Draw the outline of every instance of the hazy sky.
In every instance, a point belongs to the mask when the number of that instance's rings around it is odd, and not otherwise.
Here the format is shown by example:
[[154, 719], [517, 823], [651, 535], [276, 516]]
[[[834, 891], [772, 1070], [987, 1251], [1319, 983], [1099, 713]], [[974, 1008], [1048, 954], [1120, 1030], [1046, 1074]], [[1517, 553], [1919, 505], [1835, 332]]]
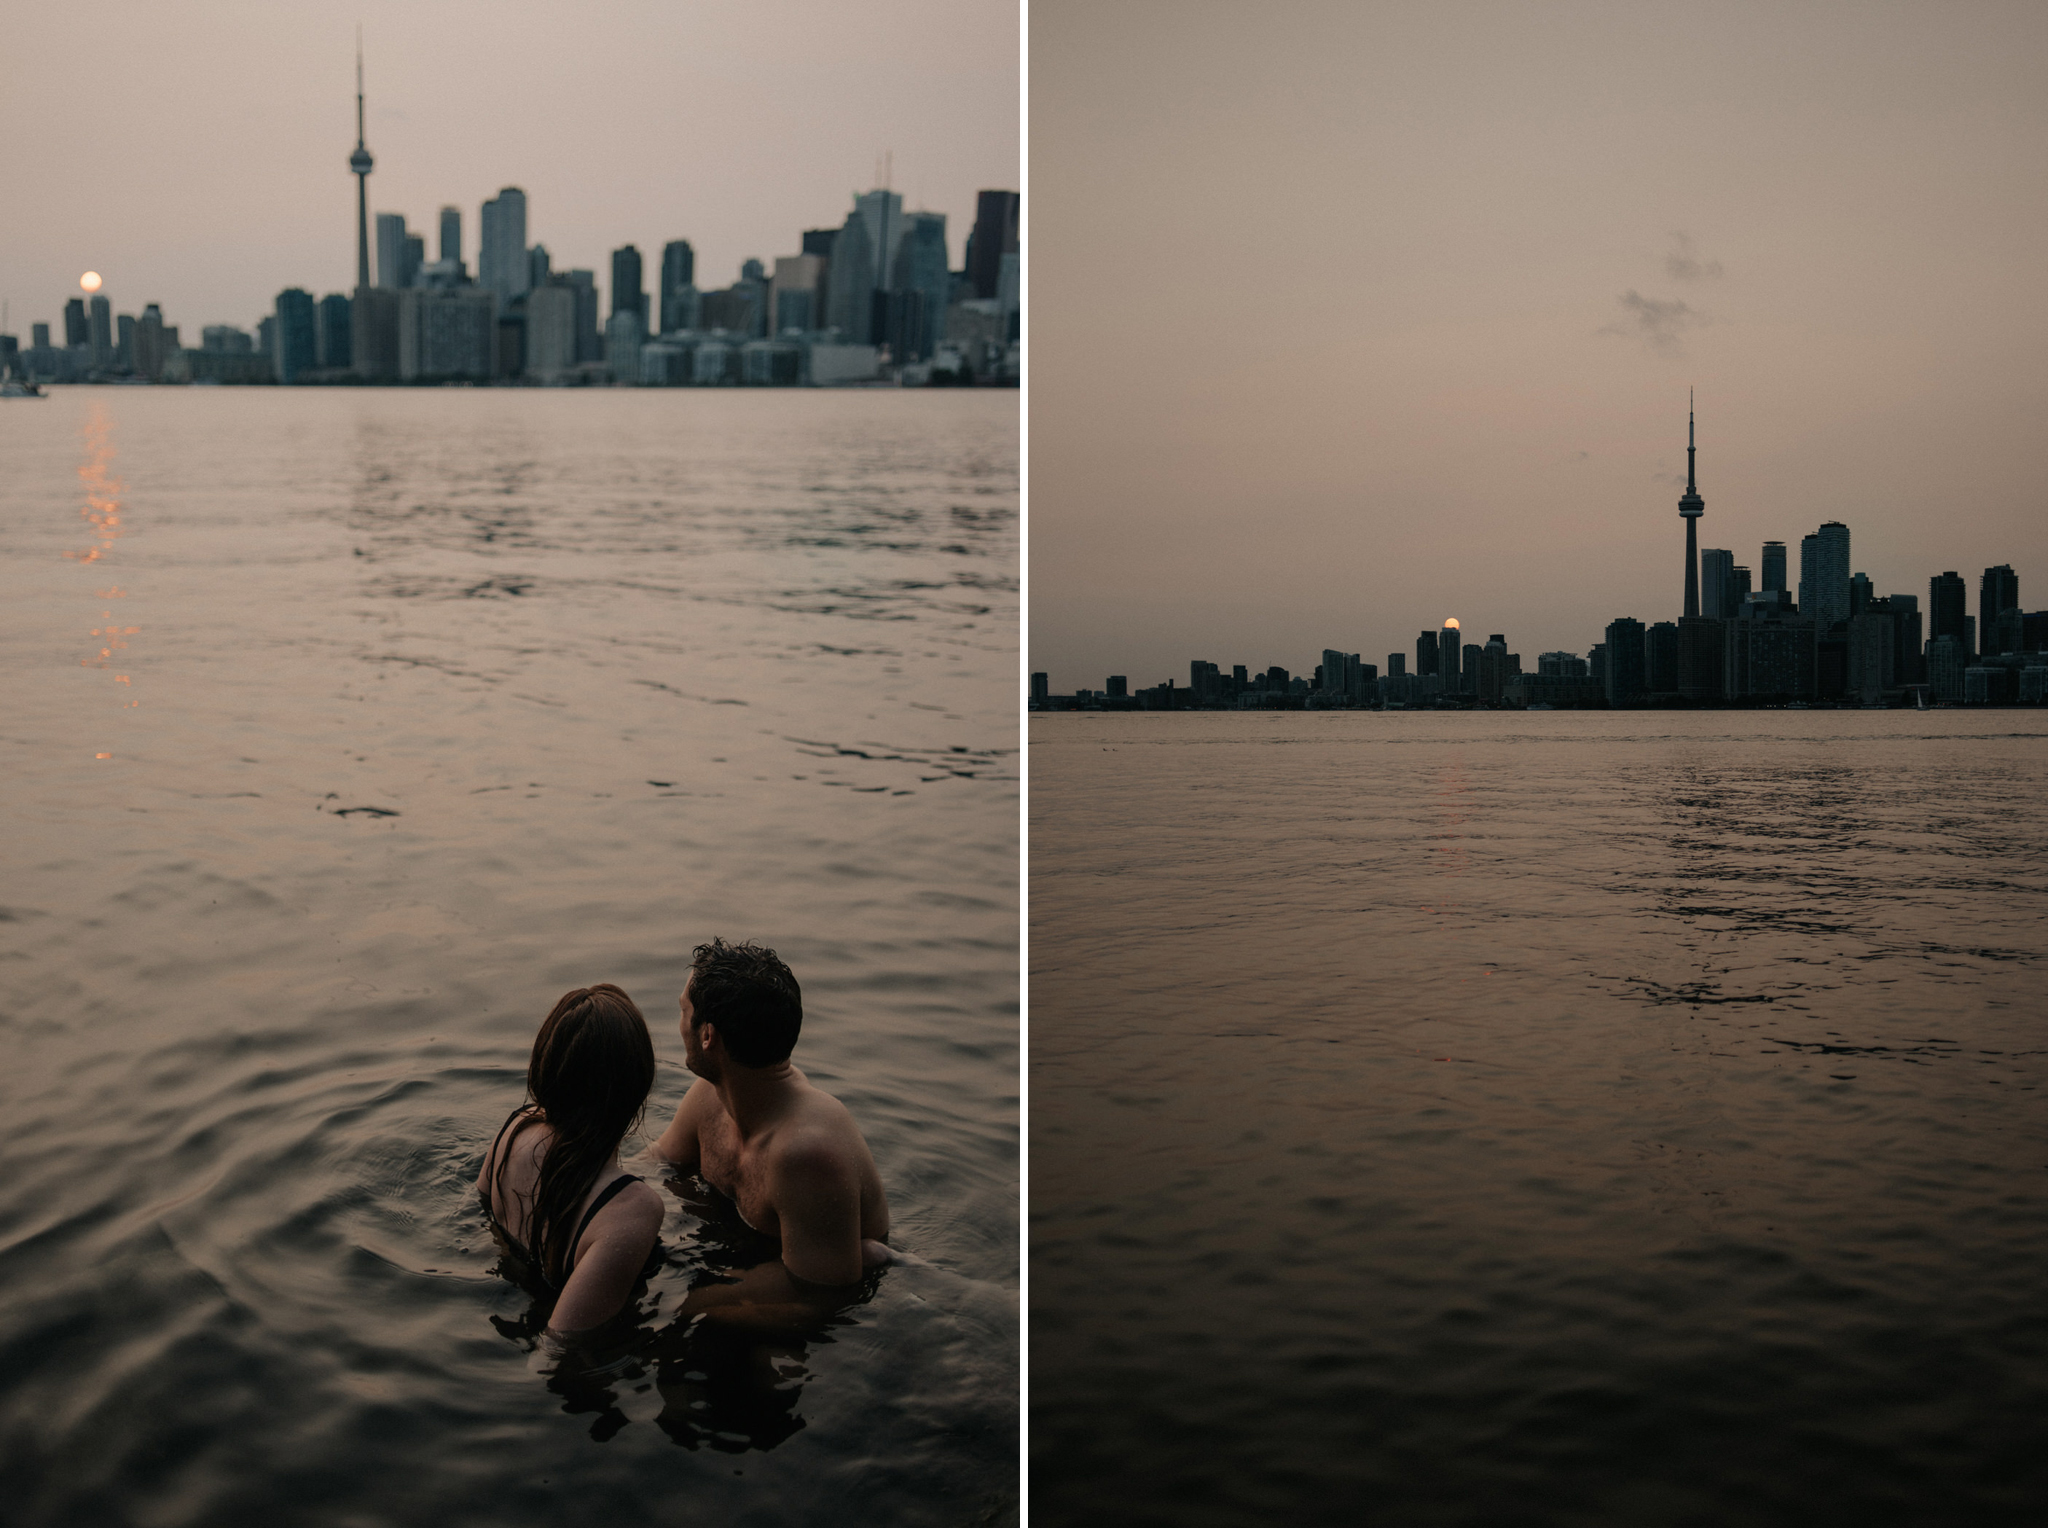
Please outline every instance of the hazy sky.
[[980, 189], [1019, 186], [1019, 14], [1014, 0], [903, 0], [853, 6], [830, 0], [709, 0], [705, 3], [449, 3], [445, 0], [257, 0], [196, 4], [112, 0], [85, 8], [10, 0], [1, 9], [0, 295], [10, 300], [9, 330], [27, 341], [32, 321], [59, 323], [81, 271], [97, 268], [117, 313], [157, 301], [193, 344], [204, 323], [252, 324], [286, 285], [323, 293], [355, 284], [354, 25], [365, 33], [371, 212], [402, 211], [436, 257], [439, 207], [462, 209], [466, 258], [474, 273], [480, 203], [512, 184], [528, 194], [528, 241], [547, 244], [557, 268], [591, 267], [608, 295], [610, 249], [637, 243], [652, 290], [664, 241], [690, 239], [700, 287], [729, 285], [743, 259], [797, 253], [801, 229], [843, 223], [853, 191], [870, 187], [886, 150], [907, 205], [944, 212], [957, 268]]
[[1060, 688], [1187, 679], [1189, 658], [1308, 672], [1330, 646], [1379, 662], [1449, 616], [1522, 654], [1589, 648], [1610, 618], [1673, 619], [1681, 612], [1686, 388], [1698, 386], [1702, 547], [1728, 547], [1759, 577], [1762, 540], [1797, 541], [1828, 518], [1851, 526], [1853, 563], [1885, 591], [1918, 593], [1947, 567], [1976, 580], [1987, 563], [2012, 562], [2026, 607], [2048, 599], [2048, 8], [2037, 4], [1210, 4], [1035, 0], [1031, 8], [1030, 662]]

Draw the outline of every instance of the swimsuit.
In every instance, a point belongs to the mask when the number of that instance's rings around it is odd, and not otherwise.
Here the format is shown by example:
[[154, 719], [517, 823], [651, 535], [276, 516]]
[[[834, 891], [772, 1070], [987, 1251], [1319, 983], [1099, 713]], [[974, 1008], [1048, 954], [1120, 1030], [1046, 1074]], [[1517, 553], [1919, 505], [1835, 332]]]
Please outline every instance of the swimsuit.
[[[562, 1284], [556, 1284], [516, 1237], [496, 1218], [492, 1205], [492, 1193], [488, 1188], [480, 1192], [488, 1221], [519, 1259], [528, 1265], [548, 1288], [558, 1294], [565, 1285], [573, 1266], [575, 1251], [595, 1215], [623, 1189], [637, 1180], [633, 1174], [623, 1172], [599, 1193], [583, 1216], [569, 1242]], [[508, 1129], [523, 1115], [535, 1120], [539, 1115], [527, 1115], [528, 1105], [522, 1105], [509, 1116], [501, 1128], [486, 1159], [487, 1164], [495, 1161]], [[661, 1250], [657, 1247], [652, 1260], [659, 1260]]]

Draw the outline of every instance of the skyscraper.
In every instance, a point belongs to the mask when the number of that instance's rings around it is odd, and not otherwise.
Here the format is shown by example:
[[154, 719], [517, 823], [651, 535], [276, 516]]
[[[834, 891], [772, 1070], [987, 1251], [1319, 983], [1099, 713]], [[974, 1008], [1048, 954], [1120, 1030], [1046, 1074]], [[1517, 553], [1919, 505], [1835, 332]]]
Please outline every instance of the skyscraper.
[[480, 234], [478, 284], [496, 294], [500, 311], [514, 297], [524, 294], [531, 288], [531, 264], [526, 242], [527, 210], [525, 194], [519, 187], [504, 187], [496, 198], [482, 204]]
[[690, 299], [694, 294], [694, 253], [692, 245], [685, 239], [666, 243], [663, 249], [658, 293], [660, 333], [669, 333], [696, 327]]
[[1729, 618], [1735, 615], [1733, 552], [1722, 549], [1704, 549], [1700, 554], [1700, 612], [1714, 618]]
[[611, 315], [615, 317], [622, 311], [634, 311], [641, 316], [643, 334], [648, 313], [647, 297], [643, 285], [642, 259], [636, 247], [630, 244], [613, 251], [611, 258]]
[[396, 213], [379, 213], [376, 220], [377, 274], [376, 285], [387, 290], [402, 290], [412, 285], [413, 272], [408, 268], [408, 248], [410, 240], [404, 216]]
[[1619, 618], [1608, 625], [1605, 632], [1607, 659], [1604, 679], [1609, 705], [1621, 704], [1640, 696], [1647, 687], [1647, 661], [1646, 632], [1641, 622], [1633, 618]]
[[1931, 579], [1928, 609], [1927, 636], [1930, 642], [1945, 637], [1953, 638], [1959, 645], [1965, 642], [1967, 629], [1967, 590], [1965, 582], [1956, 571], [1949, 570]]
[[877, 189], [855, 197], [855, 210], [860, 214], [869, 242], [869, 253], [876, 286], [885, 289], [889, 288], [898, 249], [905, 231], [901, 195], [886, 189]]
[[459, 209], [453, 206], [443, 206], [439, 214], [439, 246], [438, 259], [444, 262], [460, 262], [462, 258], [461, 247], [461, 215]]
[[74, 296], [67, 302], [64, 313], [65, 343], [67, 347], [89, 344], [89, 329], [84, 300]]
[[866, 345], [873, 336], [873, 294], [876, 284], [870, 244], [862, 215], [856, 207], [835, 237], [827, 275], [828, 309], [826, 324], [839, 330], [844, 341]]
[[973, 283], [976, 297], [983, 300], [997, 297], [1002, 255], [1019, 251], [1020, 193], [998, 190], [983, 190], [978, 193], [975, 223], [969, 236], [966, 254], [966, 274]]
[[[1834, 624], [1848, 621], [1850, 613], [1850, 532], [1846, 525], [1837, 521], [1824, 522], [1813, 537], [1812, 566], [1810, 576], [1803, 576], [1799, 600], [1800, 611], [1816, 618], [1819, 633], [1824, 636]], [[1806, 544], [1802, 542], [1803, 559]]]
[[1766, 541], [1762, 549], [1762, 589], [1765, 592], [1786, 590], [1786, 557], [1785, 544], [1781, 541]]
[[95, 293], [90, 299], [88, 335], [92, 364], [97, 369], [108, 369], [113, 363], [115, 347], [111, 309], [109, 301], [104, 295]]
[[1981, 651], [1990, 655], [2016, 649], [2008, 649], [2001, 640], [2000, 613], [2019, 608], [2016, 573], [2010, 565], [1998, 565], [1984, 570], [1980, 583], [1979, 619], [1977, 627]]
[[318, 363], [318, 347], [314, 298], [303, 289], [289, 288], [279, 293], [276, 299], [274, 333], [275, 351], [272, 360], [279, 382], [289, 384], [299, 379], [301, 373], [314, 369]]
[[1462, 658], [1461, 635], [1456, 618], [1447, 618], [1438, 633], [1437, 644], [1439, 671], [1443, 692], [1452, 695], [1458, 693], [1461, 687]]
[[1688, 487], [1679, 504], [1679, 511], [1686, 523], [1686, 557], [1684, 583], [1683, 616], [1693, 618], [1701, 616], [1697, 536], [1697, 522], [1704, 512], [1704, 502], [1696, 489], [1694, 416], [1689, 402], [1688, 437]]
[[889, 336], [899, 359], [920, 360], [927, 358], [941, 337], [950, 284], [944, 214], [913, 212], [905, 215], [905, 232], [898, 248], [891, 284], [893, 292], [921, 294], [912, 321], [900, 325], [901, 332]]
[[1418, 678], [1440, 675], [1441, 667], [1438, 651], [1438, 632], [1434, 629], [1426, 629], [1419, 634], [1416, 643], [1416, 660], [1415, 673]]

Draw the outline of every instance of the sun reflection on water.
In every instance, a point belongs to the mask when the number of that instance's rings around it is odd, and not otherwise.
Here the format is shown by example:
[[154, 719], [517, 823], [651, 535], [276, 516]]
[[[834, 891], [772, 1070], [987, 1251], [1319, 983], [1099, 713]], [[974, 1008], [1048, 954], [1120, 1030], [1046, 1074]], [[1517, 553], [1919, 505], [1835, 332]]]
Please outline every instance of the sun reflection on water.
[[[86, 455], [77, 470], [85, 497], [79, 513], [93, 529], [93, 543], [88, 547], [63, 553], [66, 558], [83, 564], [105, 560], [123, 534], [122, 497], [126, 484], [111, 471], [116, 452], [112, 442], [113, 422], [103, 407], [96, 405], [81, 432]], [[127, 598], [127, 591], [116, 585], [94, 591], [98, 599], [109, 603], [101, 610], [101, 624], [91, 627], [89, 634], [99, 644], [95, 653], [80, 660], [81, 667], [113, 669], [129, 646], [128, 638], [139, 634], [139, 626], [118, 622], [111, 602]], [[132, 690], [132, 675], [115, 672], [114, 682]], [[139, 706], [140, 702], [131, 696], [120, 703], [126, 708]]]

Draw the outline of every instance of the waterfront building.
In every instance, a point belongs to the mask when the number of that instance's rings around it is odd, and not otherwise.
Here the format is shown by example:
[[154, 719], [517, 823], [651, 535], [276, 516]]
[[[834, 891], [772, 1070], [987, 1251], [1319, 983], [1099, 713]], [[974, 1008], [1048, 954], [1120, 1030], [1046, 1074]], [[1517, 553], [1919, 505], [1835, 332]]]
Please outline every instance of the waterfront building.
[[494, 374], [496, 358], [496, 295], [483, 287], [412, 288], [398, 294], [398, 378], [405, 381], [427, 379], [486, 380]]
[[400, 378], [400, 324], [402, 291], [380, 285], [358, 289], [352, 304], [352, 357], [355, 373], [366, 381], [386, 383]]
[[1852, 620], [1868, 606], [1874, 597], [1873, 585], [1867, 574], [1856, 572], [1849, 578], [1848, 619]]
[[1925, 663], [1922, 636], [1922, 620], [1918, 597], [1913, 595], [1894, 594], [1887, 597], [1893, 623], [1894, 641], [1894, 671], [1898, 685], [1917, 685], [1925, 682]]
[[[1956, 571], [1949, 570], [1931, 579], [1927, 625], [1929, 641], [1949, 636], [1960, 642], [1968, 642], [1967, 591], [1965, 583]], [[1958, 676], [1956, 694], [1960, 694], [1960, 680]]]
[[1440, 675], [1441, 667], [1438, 654], [1439, 641], [1436, 629], [1426, 629], [1417, 638], [1415, 652], [1416, 660], [1414, 672], [1419, 677]]
[[835, 238], [827, 276], [828, 300], [825, 325], [838, 330], [847, 343], [864, 344], [874, 342], [873, 299], [876, 282], [870, 239], [861, 213], [856, 207]]
[[377, 286], [390, 291], [404, 290], [412, 285], [413, 273], [408, 260], [409, 238], [403, 214], [381, 213], [376, 216]]
[[663, 248], [658, 289], [659, 303], [659, 333], [666, 334], [696, 328], [698, 324], [693, 310], [696, 291], [694, 280], [694, 253], [692, 245], [685, 239], [668, 242]]
[[316, 327], [316, 364], [323, 370], [349, 370], [352, 365], [352, 306], [349, 298], [340, 294], [330, 294], [319, 300]]
[[1837, 520], [1823, 523], [1814, 535], [1802, 541], [1802, 578], [1798, 601], [1801, 611], [1814, 617], [1822, 635], [1850, 617], [1850, 533], [1848, 527]]
[[1456, 618], [1447, 618], [1437, 635], [1437, 648], [1439, 663], [1437, 671], [1442, 694], [1455, 695], [1461, 690], [1462, 658], [1461, 632]]
[[1033, 701], [1045, 701], [1048, 697], [1048, 675], [1044, 672], [1033, 672], [1030, 676], [1030, 696]]
[[828, 261], [824, 257], [813, 254], [777, 257], [771, 288], [772, 332], [808, 331], [822, 327]]
[[1686, 526], [1686, 540], [1683, 605], [1684, 617], [1698, 618], [1701, 614], [1697, 536], [1697, 522], [1704, 514], [1704, 501], [1697, 491], [1695, 465], [1696, 449], [1694, 415], [1689, 403], [1688, 432], [1688, 480], [1686, 492], [1679, 502], [1679, 511]]
[[529, 275], [528, 291], [547, 285], [552, 276], [550, 255], [546, 247], [536, 243], [527, 252]]
[[[211, 325], [202, 328], [202, 349], [208, 353], [251, 354], [254, 348], [252, 337], [245, 331], [230, 325]], [[145, 309], [146, 320], [150, 309]]]
[[997, 299], [1002, 256], [1019, 252], [1020, 194], [1014, 191], [983, 190], [978, 193], [975, 222], [969, 235], [966, 253], [966, 275], [973, 284], [975, 296], [982, 299]]
[[1725, 681], [1728, 698], [1783, 701], [1812, 698], [1816, 692], [1816, 657], [1815, 626], [1812, 618], [1797, 614], [1786, 591], [1766, 591], [1746, 601], [1741, 618], [1727, 624], [1725, 659]]
[[2015, 623], [2010, 634], [2010, 646], [2000, 620], [2006, 611], [2019, 612], [2016, 572], [2009, 564], [1985, 568], [1981, 578], [1978, 629], [1984, 654], [1999, 654], [2018, 650], [2020, 643], [2020, 627]]
[[91, 366], [96, 370], [107, 370], [113, 367], [115, 352], [114, 330], [109, 299], [101, 293], [91, 296], [89, 305], [88, 338]]
[[669, 338], [657, 338], [646, 341], [640, 348], [640, 371], [638, 380], [642, 386], [668, 386], [687, 385], [694, 345]]
[[600, 301], [593, 271], [579, 268], [568, 271], [563, 278], [576, 293], [576, 360], [579, 365], [602, 360], [602, 342], [599, 325]]
[[755, 337], [740, 348], [740, 379], [743, 386], [795, 386], [802, 381], [804, 350], [801, 345], [788, 340]]
[[1733, 552], [1722, 549], [1704, 549], [1700, 554], [1700, 604], [1702, 613], [1717, 619], [1731, 619], [1737, 612], [1738, 602], [1735, 597]]
[[452, 262], [458, 266], [462, 264], [461, 241], [461, 214], [457, 207], [444, 205], [439, 212], [439, 235], [438, 260], [444, 264]]
[[1865, 705], [1878, 705], [1897, 683], [1893, 618], [1888, 600], [1870, 599], [1849, 620], [1846, 694]]
[[134, 334], [136, 320], [133, 316], [123, 314], [116, 317], [116, 335], [114, 351], [114, 366], [117, 371], [126, 373], [134, 371]]
[[298, 381], [302, 373], [315, 369], [319, 363], [314, 298], [303, 289], [289, 288], [279, 293], [275, 301], [274, 347], [272, 359], [278, 381], [288, 384]]
[[[162, 381], [167, 364], [177, 349], [175, 329], [167, 329], [163, 323], [159, 306], [152, 302], [146, 306], [136, 325], [133, 343], [133, 365], [136, 373], [151, 382]], [[249, 350], [249, 337], [239, 331], [233, 331], [241, 341], [244, 354]]]
[[503, 187], [498, 196], [481, 205], [478, 284], [496, 295], [500, 310], [532, 289], [531, 259], [526, 241], [527, 223], [527, 202], [522, 188]]
[[905, 214], [901, 241], [895, 258], [890, 285], [894, 294], [919, 294], [919, 302], [903, 304], [903, 317], [889, 338], [897, 360], [927, 360], [939, 341], [950, 293], [951, 273], [949, 269], [946, 238], [946, 220], [943, 214], [919, 211]]
[[[649, 316], [647, 295], [643, 286], [642, 260], [637, 247], [629, 244], [613, 251], [611, 257], [611, 314], [615, 319], [620, 313], [630, 311], [638, 314], [640, 321], [639, 333], [644, 337]], [[607, 325], [607, 341], [609, 345], [610, 329]], [[606, 360], [611, 360], [608, 350]]]
[[1677, 624], [1678, 649], [1677, 653], [1678, 693], [1689, 701], [1711, 701], [1725, 698], [1725, 623], [1715, 617], [1683, 617]]
[[576, 338], [577, 290], [565, 282], [549, 282], [531, 290], [526, 297], [526, 373], [541, 382], [557, 382], [568, 376], [578, 364]]
[[[1620, 705], [1639, 698], [1646, 691], [1646, 628], [1635, 618], [1623, 617], [1610, 622], [1605, 631], [1607, 659], [1604, 683], [1606, 697], [1610, 705]], [[1539, 658], [1539, 674], [1543, 662]]]
[[605, 327], [605, 362], [615, 382], [637, 384], [641, 375], [640, 350], [645, 340], [644, 314], [641, 308], [629, 306], [616, 308]]
[[[1395, 652], [1387, 654], [1387, 678], [1407, 678], [1406, 663], [1406, 653]], [[1432, 640], [1435, 634], [1430, 633]]]
[[89, 346], [90, 334], [84, 299], [79, 297], [72, 297], [66, 304], [64, 314], [65, 348]]
[[1786, 590], [1786, 555], [1785, 544], [1781, 541], [1767, 541], [1763, 543], [1761, 560], [1762, 588], [1765, 593]]

